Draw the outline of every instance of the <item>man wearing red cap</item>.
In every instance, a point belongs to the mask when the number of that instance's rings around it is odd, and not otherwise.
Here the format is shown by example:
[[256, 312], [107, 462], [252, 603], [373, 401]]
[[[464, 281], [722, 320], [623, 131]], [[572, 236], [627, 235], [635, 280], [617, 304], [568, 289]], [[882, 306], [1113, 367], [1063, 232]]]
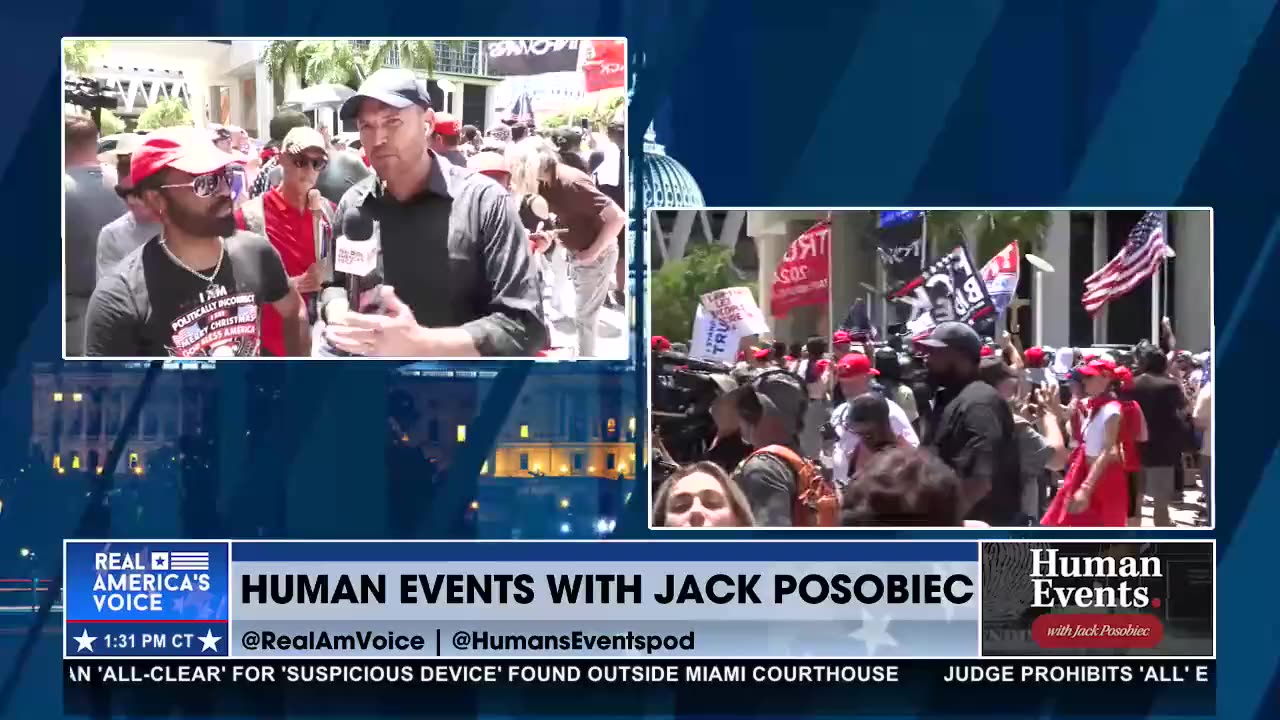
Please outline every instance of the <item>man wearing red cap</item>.
[[852, 338], [849, 332], [842, 330], [834, 332], [832, 346], [833, 358], [838, 361], [851, 352], [852, 342]]
[[[873, 393], [883, 397], [883, 393], [873, 385], [873, 378], [879, 375], [869, 358], [861, 353], [853, 352], [844, 356], [836, 365], [836, 378], [842, 394], [845, 399], [831, 414], [831, 425], [835, 429], [837, 440], [836, 451], [833, 458], [833, 478], [842, 486], [849, 482], [850, 459], [856, 456], [861, 439], [852, 429], [849, 414], [851, 401], [862, 394]], [[919, 439], [906, 412], [892, 399], [884, 398], [888, 404], [890, 425], [901, 445], [915, 447], [919, 446]]]
[[458, 121], [452, 114], [438, 111], [435, 115], [435, 122], [432, 134], [432, 148], [437, 154], [446, 158], [449, 162], [463, 167], [467, 166], [467, 158], [459, 149], [460, 141], [460, 125]]
[[261, 346], [261, 308], [268, 304], [281, 314], [287, 354], [295, 356], [309, 355], [309, 327], [302, 297], [290, 283], [279, 255], [263, 236], [236, 231], [230, 188], [233, 157], [214, 146], [204, 131], [177, 129], [149, 134], [131, 159], [131, 177], [137, 194], [163, 226], [160, 235], [128, 255], [101, 281], [89, 304], [85, 352], [91, 356], [142, 357], [257, 356]]

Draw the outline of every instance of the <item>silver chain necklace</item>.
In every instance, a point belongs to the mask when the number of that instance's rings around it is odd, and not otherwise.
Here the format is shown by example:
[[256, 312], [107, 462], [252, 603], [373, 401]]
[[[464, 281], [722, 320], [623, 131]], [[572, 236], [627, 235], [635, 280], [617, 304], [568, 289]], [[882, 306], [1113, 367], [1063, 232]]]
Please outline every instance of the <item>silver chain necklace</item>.
[[208, 276], [201, 273], [191, 267], [170, 250], [167, 245], [167, 241], [161, 236], [160, 244], [165, 253], [171, 260], [182, 268], [204, 281], [212, 287], [221, 268], [226, 254], [225, 249], [225, 240], [219, 237], [220, 245], [220, 252], [218, 261], [212, 273]]

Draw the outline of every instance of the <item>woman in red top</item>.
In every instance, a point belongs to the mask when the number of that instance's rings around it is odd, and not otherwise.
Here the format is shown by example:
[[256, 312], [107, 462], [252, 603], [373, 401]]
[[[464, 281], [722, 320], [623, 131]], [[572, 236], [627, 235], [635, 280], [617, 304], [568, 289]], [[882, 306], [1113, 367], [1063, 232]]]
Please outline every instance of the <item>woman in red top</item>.
[[1044, 526], [1097, 527], [1125, 527], [1129, 513], [1129, 489], [1123, 449], [1133, 447], [1133, 437], [1123, 421], [1124, 410], [1111, 389], [1116, 375], [1114, 363], [1104, 360], [1093, 360], [1079, 369], [1087, 399], [1083, 404], [1085, 416], [1080, 433], [1080, 442], [1073, 453], [1065, 480], [1042, 520]]

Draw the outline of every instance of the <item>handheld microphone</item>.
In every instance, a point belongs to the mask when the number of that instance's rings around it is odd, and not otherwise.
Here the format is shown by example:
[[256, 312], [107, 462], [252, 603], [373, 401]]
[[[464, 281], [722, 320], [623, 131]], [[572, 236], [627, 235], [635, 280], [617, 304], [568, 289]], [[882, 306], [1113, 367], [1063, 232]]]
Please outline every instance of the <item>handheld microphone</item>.
[[348, 208], [343, 215], [342, 234], [335, 239], [333, 245], [330, 282], [340, 272], [346, 278], [340, 287], [331, 286], [322, 291], [320, 299], [326, 321], [331, 322], [338, 315], [350, 309], [360, 312], [360, 290], [363, 279], [375, 271], [378, 261], [379, 243], [371, 241], [374, 235], [374, 221], [367, 213], [358, 208]]

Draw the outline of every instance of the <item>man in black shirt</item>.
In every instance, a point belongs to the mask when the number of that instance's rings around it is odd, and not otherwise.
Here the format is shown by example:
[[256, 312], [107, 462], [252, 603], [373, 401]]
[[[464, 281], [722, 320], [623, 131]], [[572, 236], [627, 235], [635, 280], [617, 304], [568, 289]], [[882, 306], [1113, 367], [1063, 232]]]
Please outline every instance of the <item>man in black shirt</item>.
[[1175, 470], [1179, 463], [1189, 435], [1189, 418], [1185, 396], [1179, 383], [1166, 374], [1168, 369], [1167, 358], [1159, 348], [1151, 346], [1140, 351], [1137, 361], [1140, 374], [1135, 380], [1130, 396], [1140, 406], [1147, 425], [1148, 441], [1140, 444], [1142, 466], [1139, 476], [1139, 500], [1137, 508], [1141, 510], [1141, 494], [1150, 495], [1153, 500], [1153, 521], [1156, 526], [1172, 526], [1169, 509], [1174, 496]]
[[[352, 301], [339, 287], [325, 291], [326, 341], [338, 350], [364, 356], [419, 357], [532, 356], [546, 347], [547, 333], [540, 311], [540, 292], [529, 243], [507, 192], [493, 180], [443, 159], [428, 147], [433, 115], [425, 86], [411, 71], [386, 69], [373, 73], [339, 111], [344, 120], [356, 119], [363, 147], [376, 174], [351, 187], [339, 205], [337, 217], [344, 224], [351, 209], [376, 222], [375, 237], [380, 244], [381, 314], [365, 314], [347, 311]], [[366, 278], [362, 291], [378, 283]]]
[[291, 355], [308, 356], [310, 343], [306, 310], [298, 291], [290, 287], [281, 258], [264, 236], [236, 232], [230, 188], [233, 157], [213, 146], [207, 134], [193, 129], [176, 129], [149, 134], [131, 159], [131, 179], [139, 197], [159, 220], [163, 232], [128, 255], [98, 283], [88, 306], [85, 354], [92, 356], [133, 357], [238, 357], [259, 355], [261, 339], [260, 306], [270, 303], [283, 317], [286, 351]]
[[927, 338], [918, 341], [928, 352], [926, 364], [931, 383], [939, 388], [924, 428], [923, 444], [954, 470], [961, 479], [961, 506], [966, 518], [981, 521], [993, 526], [1010, 526], [1016, 522], [1020, 510], [1021, 492], [1018, 453], [1011, 410], [996, 389], [978, 379], [982, 341], [967, 323], [940, 322]]

